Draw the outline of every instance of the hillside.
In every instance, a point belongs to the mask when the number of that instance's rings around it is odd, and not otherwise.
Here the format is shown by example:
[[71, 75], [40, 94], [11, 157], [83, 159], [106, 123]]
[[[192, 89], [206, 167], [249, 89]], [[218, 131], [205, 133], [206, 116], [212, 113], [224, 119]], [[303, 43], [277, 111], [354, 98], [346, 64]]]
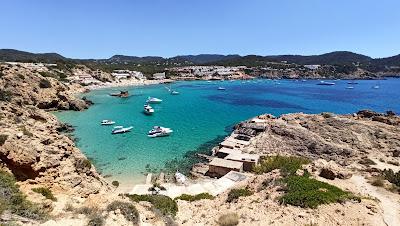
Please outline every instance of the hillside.
[[62, 61], [66, 60], [66, 58], [56, 53], [33, 53], [22, 51], [11, 49], [0, 49], [0, 61], [15, 62], [13, 61], [26, 62], [36, 62], [53, 63], [58, 61]]

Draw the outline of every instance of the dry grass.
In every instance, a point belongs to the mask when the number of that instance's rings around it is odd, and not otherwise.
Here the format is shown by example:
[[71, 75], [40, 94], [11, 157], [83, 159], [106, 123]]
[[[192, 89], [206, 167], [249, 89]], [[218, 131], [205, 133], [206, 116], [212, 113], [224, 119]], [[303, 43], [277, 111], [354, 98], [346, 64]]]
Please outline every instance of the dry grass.
[[219, 217], [218, 222], [217, 220], [218, 225], [223, 226], [234, 226], [239, 224], [239, 218], [238, 214], [234, 213], [226, 213], [228, 214], [224, 214]]

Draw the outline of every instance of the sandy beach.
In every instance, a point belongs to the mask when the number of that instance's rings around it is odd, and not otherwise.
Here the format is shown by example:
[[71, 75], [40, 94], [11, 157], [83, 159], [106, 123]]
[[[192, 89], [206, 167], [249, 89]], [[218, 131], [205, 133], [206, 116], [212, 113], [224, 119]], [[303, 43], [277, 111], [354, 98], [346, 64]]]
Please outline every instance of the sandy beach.
[[123, 80], [111, 82], [103, 83], [99, 85], [92, 85], [85, 87], [89, 90], [93, 90], [109, 88], [121, 87], [136, 86], [142, 86], [160, 84], [174, 82], [175, 80], [168, 79], [158, 80], [144, 80], [130, 79], [126, 79], [128, 80]]

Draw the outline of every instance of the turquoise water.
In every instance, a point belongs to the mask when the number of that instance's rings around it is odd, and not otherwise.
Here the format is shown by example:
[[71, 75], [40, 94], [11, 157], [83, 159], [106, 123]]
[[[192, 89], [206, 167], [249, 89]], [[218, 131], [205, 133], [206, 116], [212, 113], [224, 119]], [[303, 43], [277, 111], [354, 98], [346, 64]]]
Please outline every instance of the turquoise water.
[[[238, 81], [210, 82], [201, 81], [173, 83], [172, 87], [180, 92], [180, 95], [170, 95], [163, 84], [143, 87], [133, 87], [127, 88], [133, 96], [123, 99], [112, 97], [107, 95], [120, 89], [107, 89], [93, 91], [84, 95], [95, 103], [92, 107], [82, 112], [59, 112], [55, 113], [60, 120], [75, 126], [74, 136], [78, 138], [77, 145], [88, 157], [92, 159], [97, 169], [104, 175], [111, 175], [112, 179], [139, 181], [143, 179], [143, 174], [149, 171], [157, 171], [163, 169], [166, 163], [174, 159], [179, 161], [187, 152], [196, 151], [209, 141], [216, 140], [228, 134], [232, 125], [241, 121], [260, 114], [267, 113], [277, 115], [293, 112], [318, 113], [326, 111], [341, 113], [352, 113], [362, 109], [371, 109], [382, 112], [388, 110], [400, 111], [400, 79], [389, 79], [378, 81], [361, 81], [351, 89], [347, 89], [347, 81], [336, 81], [336, 86], [316, 86], [317, 81], [310, 80], [305, 82], [290, 80], [273, 81], [269, 80], [255, 80], [247, 82]], [[101, 126], [100, 121], [104, 119], [111, 119], [124, 126], [134, 126], [133, 132], [111, 136], [111, 127]], [[147, 132], [155, 125], [173, 128], [174, 132], [172, 136], [160, 138], [147, 138]], [[150, 117], [143, 114], [143, 105], [148, 96], [153, 96], [164, 100], [161, 104], [153, 104], [156, 113]], [[380, 89], [371, 89], [376, 84], [380, 84]], [[216, 90], [220, 86], [226, 87], [225, 91]]]

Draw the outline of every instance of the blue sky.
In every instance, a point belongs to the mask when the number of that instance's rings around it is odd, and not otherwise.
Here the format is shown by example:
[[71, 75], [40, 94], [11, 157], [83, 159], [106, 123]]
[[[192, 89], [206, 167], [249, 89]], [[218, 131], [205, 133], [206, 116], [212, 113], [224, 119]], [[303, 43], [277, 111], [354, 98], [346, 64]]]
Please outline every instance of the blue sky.
[[67, 57], [78, 58], [107, 58], [115, 54], [135, 55], [140, 56], [155, 55], [167, 57], [186, 54], [214, 53], [223, 54], [253, 54], [264, 55], [287, 54], [300, 54], [307, 55], [324, 53], [337, 50], [348, 50], [376, 57], [383, 57], [400, 54], [400, 0], [215, 0], [71, 0], [1, 0], [0, 25], [2, 29], [0, 35], [0, 48], [11, 48], [34, 52], [57, 52]]

